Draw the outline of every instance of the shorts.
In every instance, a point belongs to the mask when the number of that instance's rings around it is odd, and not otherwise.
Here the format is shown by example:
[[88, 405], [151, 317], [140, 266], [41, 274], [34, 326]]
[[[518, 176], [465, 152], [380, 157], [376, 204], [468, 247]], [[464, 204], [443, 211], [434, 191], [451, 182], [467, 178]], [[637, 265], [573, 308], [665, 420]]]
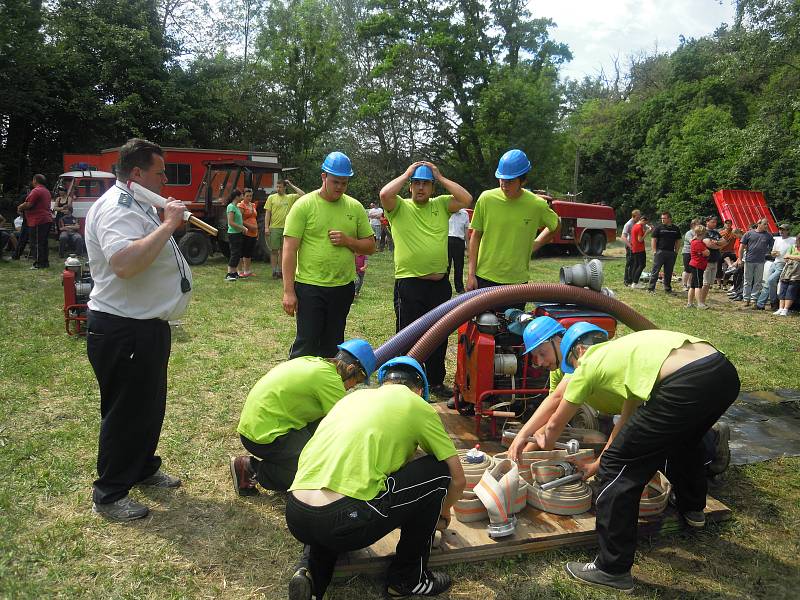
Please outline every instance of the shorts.
[[253, 253], [258, 238], [254, 236], [252, 238], [251, 236], [243, 235], [241, 253], [241, 258], [252, 258]]
[[691, 272], [691, 268], [693, 267], [690, 266], [691, 254], [689, 253], [684, 253], [682, 254], [683, 258], [683, 268], [684, 272], [689, 273]]
[[691, 274], [690, 287], [695, 289], [703, 287], [703, 283], [704, 271], [696, 267], [690, 267], [688, 272]]
[[781, 281], [780, 289], [778, 295], [779, 299], [784, 300], [788, 300], [794, 302], [796, 301], [800, 292], [800, 281]]
[[703, 285], [707, 287], [712, 286], [716, 278], [717, 273], [719, 265], [716, 260], [712, 262], [710, 260], [703, 274]]
[[270, 228], [269, 240], [269, 244], [270, 250], [275, 251], [279, 251], [282, 249], [283, 235], [284, 228]]

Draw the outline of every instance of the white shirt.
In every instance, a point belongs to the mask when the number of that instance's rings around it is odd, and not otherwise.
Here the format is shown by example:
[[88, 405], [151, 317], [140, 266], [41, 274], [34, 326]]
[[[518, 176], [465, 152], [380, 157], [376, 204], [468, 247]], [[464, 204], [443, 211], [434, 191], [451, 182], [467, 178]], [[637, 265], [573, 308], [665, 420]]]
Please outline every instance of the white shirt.
[[466, 239], [467, 231], [469, 224], [469, 215], [465, 209], [460, 209], [449, 217], [449, 224], [448, 237], [457, 237], [462, 239]]
[[88, 304], [89, 309], [135, 319], [151, 319], [174, 320], [182, 315], [191, 297], [191, 291], [184, 294], [181, 290], [181, 276], [185, 276], [191, 284], [192, 278], [191, 271], [173, 239], [170, 239], [150, 266], [142, 272], [128, 279], [119, 278], [114, 272], [109, 261], [118, 252], [157, 229], [161, 222], [154, 207], [141, 200], [133, 200], [127, 205], [120, 203], [120, 197], [127, 193], [132, 199], [133, 193], [120, 181], [106, 192], [92, 205], [87, 215], [85, 226], [85, 238], [91, 273], [94, 283]]
[[790, 236], [785, 239], [781, 237], [776, 238], [773, 245], [772, 251], [778, 253], [778, 255], [775, 259], [775, 263], [781, 264], [785, 263], [784, 257], [795, 244], [795, 237]]
[[368, 209], [367, 214], [369, 219], [370, 225], [381, 225], [380, 219], [384, 213], [383, 209], [375, 207], [375, 208]]
[[629, 246], [631, 230], [634, 223], [634, 219], [632, 218], [628, 221], [627, 221], [623, 227], [621, 237], [625, 243], [625, 244]]

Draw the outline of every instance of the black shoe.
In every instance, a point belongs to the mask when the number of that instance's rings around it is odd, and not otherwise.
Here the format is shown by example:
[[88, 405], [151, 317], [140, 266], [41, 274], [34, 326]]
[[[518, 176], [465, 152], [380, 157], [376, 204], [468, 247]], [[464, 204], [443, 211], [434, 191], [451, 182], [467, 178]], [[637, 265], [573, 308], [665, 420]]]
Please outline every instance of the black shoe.
[[566, 572], [573, 578], [583, 583], [597, 587], [609, 589], [626, 593], [630, 593], [634, 590], [633, 580], [629, 572], [627, 573], [616, 575], [604, 572], [597, 567], [594, 562], [585, 563], [573, 562], [568, 562], [565, 566]]
[[441, 398], [452, 398], [454, 394], [454, 390], [443, 383], [431, 387], [429, 391], [431, 395], [432, 394], [437, 396]]
[[289, 600], [311, 600], [313, 587], [310, 573], [306, 567], [301, 567], [295, 571], [289, 583], [288, 596]]
[[717, 422], [711, 429], [716, 433], [715, 456], [712, 462], [708, 465], [708, 472], [714, 475], [722, 474], [729, 466], [731, 457], [729, 444], [730, 436], [730, 428], [728, 424], [723, 422]]
[[144, 486], [167, 488], [176, 488], [181, 486], [181, 479], [169, 475], [159, 470], [157, 472], [145, 479], [138, 482], [137, 485]]
[[110, 520], [120, 522], [126, 522], [146, 517], [149, 513], [148, 507], [133, 500], [128, 495], [114, 502], [106, 504], [92, 503], [92, 511]]
[[435, 596], [449, 589], [452, 583], [451, 578], [446, 573], [437, 571], [426, 570], [423, 574], [419, 582], [408, 584], [387, 584], [385, 592], [387, 598], [393, 599], [408, 598], [415, 596]]
[[454, 398], [450, 398], [447, 402], [446, 405], [448, 409], [455, 410], [456, 408], [455, 400]]

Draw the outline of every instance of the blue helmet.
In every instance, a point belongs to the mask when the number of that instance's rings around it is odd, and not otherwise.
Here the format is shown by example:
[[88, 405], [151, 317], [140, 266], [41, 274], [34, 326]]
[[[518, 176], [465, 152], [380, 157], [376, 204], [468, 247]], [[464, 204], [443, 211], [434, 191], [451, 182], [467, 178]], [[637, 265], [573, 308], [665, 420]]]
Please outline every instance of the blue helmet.
[[409, 356], [399, 356], [389, 360], [378, 369], [378, 380], [379, 384], [382, 384], [385, 378], [387, 370], [393, 366], [402, 365], [409, 366], [416, 370], [421, 377], [424, 385], [423, 388], [423, 399], [427, 401], [429, 400], [429, 387], [427, 377], [420, 363], [415, 359]]
[[432, 171], [429, 166], [423, 165], [419, 165], [415, 170], [411, 177], [411, 180], [422, 180], [429, 181], [433, 182], [435, 179]]
[[584, 335], [591, 332], [597, 332], [608, 339], [608, 332], [598, 326], [586, 321], [580, 321], [571, 326], [563, 337], [560, 346], [562, 356], [561, 369], [565, 374], [570, 374], [574, 372], [575, 368], [568, 364], [567, 358], [572, 348], [578, 340]]
[[497, 169], [494, 176], [499, 179], [514, 179], [523, 175], [530, 171], [531, 167], [531, 163], [526, 155], [522, 150], [517, 149], [513, 149], [508, 151], [500, 158]]
[[566, 330], [560, 323], [551, 317], [547, 316], [541, 316], [536, 318], [525, 327], [523, 334], [523, 339], [525, 347], [524, 353], [526, 354], [532, 351], [545, 342], [549, 340], [554, 336], [559, 334], [563, 335]]
[[341, 152], [335, 151], [328, 154], [324, 160], [321, 167], [322, 171], [335, 176], [348, 177], [354, 176], [350, 159], [344, 154]]
[[377, 360], [370, 344], [366, 340], [355, 338], [348, 340], [337, 346], [338, 349], [346, 351], [356, 358], [366, 374], [368, 380], [375, 368]]

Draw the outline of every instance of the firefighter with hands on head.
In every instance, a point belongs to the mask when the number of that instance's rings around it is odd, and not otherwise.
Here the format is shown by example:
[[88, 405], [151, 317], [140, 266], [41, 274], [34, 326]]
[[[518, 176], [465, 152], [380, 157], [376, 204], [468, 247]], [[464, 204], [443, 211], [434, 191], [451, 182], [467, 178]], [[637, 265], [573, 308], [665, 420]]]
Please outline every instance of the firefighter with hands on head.
[[[457, 452], [436, 411], [428, 402], [429, 392], [427, 379], [421, 365], [411, 357], [403, 356], [388, 360], [378, 371], [379, 388], [362, 389], [347, 395], [335, 405], [323, 420], [301, 454], [296, 475], [286, 503], [286, 521], [292, 535], [308, 547], [289, 585], [289, 598], [293, 600], [322, 599], [332, 576], [338, 554], [366, 547], [400, 527], [400, 538], [388, 569], [385, 592], [388, 599], [436, 595], [451, 587], [448, 574], [428, 570], [427, 564], [435, 531], [448, 527], [452, 507], [463, 491], [466, 481]], [[413, 459], [418, 447], [427, 455]]]
[[[381, 203], [391, 225], [395, 246], [394, 256], [395, 270], [394, 304], [397, 332], [423, 315], [451, 298], [452, 291], [448, 277], [448, 236], [450, 215], [470, 205], [472, 197], [461, 185], [443, 176], [436, 165], [421, 160], [410, 165], [405, 172], [384, 186], [380, 192]], [[451, 398], [454, 391], [444, 384], [447, 341], [445, 340], [424, 363], [432, 394], [442, 397]], [[448, 194], [432, 197], [436, 180], [444, 187]], [[410, 178], [410, 199], [402, 198], [399, 193]]]
[[[472, 235], [469, 246], [469, 257], [467, 290], [471, 290], [504, 284], [514, 284], [527, 283], [529, 279], [528, 271], [531, 254], [547, 243], [555, 235], [560, 225], [559, 217], [542, 198], [524, 188], [531, 164], [524, 152], [518, 149], [511, 149], [500, 158], [495, 174], [500, 187], [482, 192], [477, 200], [470, 225]], [[524, 303], [508, 307], [524, 309]]]
[[295, 477], [298, 459], [302, 450], [315, 431], [320, 421], [345, 394], [347, 390], [367, 380], [375, 369], [376, 359], [370, 344], [363, 339], [352, 339], [341, 344], [335, 357], [329, 359], [306, 356], [293, 359], [277, 365], [261, 378], [250, 391], [244, 404], [237, 429], [243, 446], [250, 454], [230, 458], [230, 469], [235, 491], [241, 496], [257, 494], [256, 483], [268, 490], [286, 491]]
[[98, 476], [93, 485], [93, 511], [115, 521], [129, 521], [147, 516], [148, 508], [130, 498], [128, 492], [135, 485], [175, 488], [181, 484], [180, 480], [161, 471], [161, 459], [155, 454], [165, 414], [167, 389], [167, 369], [171, 345], [170, 320], [180, 318], [190, 300], [192, 278], [190, 269], [172, 236], [175, 230], [183, 224], [184, 204], [169, 197], [163, 212], [163, 223], [153, 206], [135, 196], [127, 183], [134, 182], [157, 194], [167, 181], [162, 148], [148, 141], [134, 138], [120, 147], [116, 183], [93, 204], [86, 217], [86, 245], [94, 283], [88, 304], [87, 354], [100, 388], [100, 428], [97, 464]]
[[605, 413], [620, 415], [599, 458], [585, 469], [584, 478], [598, 475], [599, 487], [595, 508], [600, 550], [594, 561], [587, 563], [569, 562], [565, 567], [569, 575], [583, 583], [628, 592], [633, 589], [631, 571], [636, 547], [639, 505], [642, 492], [657, 470], [666, 468], [665, 474], [673, 485], [677, 509], [689, 527], [704, 527], [707, 486], [705, 467], [705, 436], [738, 395], [740, 385], [737, 371], [724, 355], [705, 340], [686, 334], [664, 330], [639, 331], [605, 343], [604, 331], [589, 323], [580, 321], [564, 333], [558, 347], [552, 338], [542, 345], [546, 354], [553, 352], [565, 374], [560, 402], [545, 425], [533, 434], [539, 449], [550, 450], [569, 421], [585, 402]]
[[332, 357], [343, 340], [347, 317], [354, 298], [355, 263], [354, 254], [371, 255], [375, 250], [375, 239], [363, 206], [355, 199], [345, 194], [350, 179], [353, 175], [350, 159], [341, 152], [332, 152], [326, 156], [321, 168], [322, 187], [297, 199], [288, 213], [284, 230], [283, 251], [283, 309], [289, 316], [296, 316], [296, 337], [290, 351], [290, 358], [313, 356]]
[[[268, 197], [264, 206], [264, 232], [270, 248], [270, 260], [272, 268], [272, 279], [282, 279], [282, 256], [283, 234], [286, 217], [293, 203], [306, 193], [287, 178], [276, 181], [276, 192]], [[286, 194], [286, 187], [287, 183], [294, 190], [295, 194]]]

